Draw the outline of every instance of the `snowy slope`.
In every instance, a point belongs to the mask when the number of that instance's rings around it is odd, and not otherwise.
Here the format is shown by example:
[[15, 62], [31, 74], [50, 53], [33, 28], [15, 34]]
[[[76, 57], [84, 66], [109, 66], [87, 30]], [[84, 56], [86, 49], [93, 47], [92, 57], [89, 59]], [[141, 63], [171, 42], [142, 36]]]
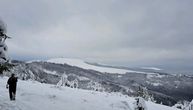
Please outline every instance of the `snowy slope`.
[[142, 69], [145, 69], [158, 71], [162, 70], [162, 69], [154, 67], [142, 67]]
[[[134, 98], [129, 97], [116, 93], [104, 93], [85, 90], [75, 89], [64, 87], [58, 88], [53, 85], [44, 84], [33, 81], [23, 81], [19, 80], [18, 83], [18, 87], [17, 92], [16, 101], [9, 101], [8, 92], [9, 91], [5, 88], [6, 82], [8, 78], [6, 77], [0, 77], [0, 110], [133, 110], [133, 106]], [[157, 104], [150, 102], [146, 102], [148, 110], [177, 110], [177, 109]]]
[[105, 67], [101, 67], [88, 64], [83, 61], [78, 59], [74, 59], [60, 58], [57, 58], [48, 60], [46, 61], [48, 62], [61, 64], [65, 64], [65, 63], [70, 65], [75, 66], [86, 69], [90, 69], [95, 70], [101, 72], [114, 73], [125, 74], [127, 72], [133, 72], [142, 73], [144, 72], [132, 71], [133, 70], [118, 69]]

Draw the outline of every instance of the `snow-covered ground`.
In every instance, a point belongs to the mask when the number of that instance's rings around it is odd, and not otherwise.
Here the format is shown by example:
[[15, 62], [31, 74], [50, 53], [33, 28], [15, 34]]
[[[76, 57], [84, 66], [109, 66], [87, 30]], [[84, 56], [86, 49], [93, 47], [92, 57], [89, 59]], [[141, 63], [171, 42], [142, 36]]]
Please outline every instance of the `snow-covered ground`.
[[78, 59], [74, 59], [62, 58], [56, 58], [52, 59], [46, 61], [48, 62], [62, 64], [68, 64], [74, 66], [75, 66], [86, 69], [90, 69], [95, 70], [101, 72], [114, 73], [125, 74], [126, 72], [130, 72], [145, 73], [143, 72], [135, 71], [123, 69], [110, 68], [106, 67], [102, 67], [91, 65], [86, 63], [82, 60]]
[[162, 69], [154, 67], [142, 67], [142, 69], [146, 69], [159, 71], [162, 70]]
[[[107, 93], [103, 92], [103, 93], [99, 92], [84, 90], [68, 88], [69, 87], [62, 87], [58, 88], [53, 85], [45, 84], [40, 83], [35, 81], [24, 81], [18, 80], [17, 93], [16, 97], [16, 101], [10, 101], [9, 98], [8, 93], [8, 89], [5, 88], [6, 83], [8, 78], [6, 77], [0, 77], [0, 110], [133, 110], [133, 108], [134, 98], [126, 96], [116, 93]], [[177, 110], [177, 109], [157, 104], [150, 102], [146, 102], [146, 103], [148, 110]]]

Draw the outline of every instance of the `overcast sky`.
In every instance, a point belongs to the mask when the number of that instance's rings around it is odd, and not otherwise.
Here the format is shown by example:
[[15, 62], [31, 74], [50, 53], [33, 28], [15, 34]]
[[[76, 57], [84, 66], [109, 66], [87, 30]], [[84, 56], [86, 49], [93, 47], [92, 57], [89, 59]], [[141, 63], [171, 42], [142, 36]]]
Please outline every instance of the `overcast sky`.
[[79, 58], [96, 62], [115, 65], [136, 66], [154, 66], [177, 68], [193, 68], [193, 0], [0, 0], [0, 17], [7, 25], [7, 34], [13, 38], [6, 41], [9, 48], [9, 54], [12, 59], [19, 59], [23, 60], [30, 59], [35, 59], [55, 57]]

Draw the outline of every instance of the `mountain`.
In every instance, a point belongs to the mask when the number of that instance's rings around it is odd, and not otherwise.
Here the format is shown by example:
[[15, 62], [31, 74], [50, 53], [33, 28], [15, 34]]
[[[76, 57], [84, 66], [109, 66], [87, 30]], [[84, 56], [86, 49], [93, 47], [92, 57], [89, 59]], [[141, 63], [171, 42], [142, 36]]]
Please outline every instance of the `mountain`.
[[130, 68], [132, 67], [128, 68], [130, 67], [120, 66], [114, 66], [102, 64], [90, 62], [84, 62], [90, 65], [93, 65], [99, 67], [104, 67], [118, 69], [128, 70], [132, 72], [133, 71], [134, 72], [141, 73], [145, 73], [150, 72], [148, 73], [155, 72], [164, 72], [164, 70], [156, 67], [134, 67]]
[[106, 67], [92, 64], [88, 62], [86, 62], [82, 60], [78, 59], [74, 59], [60, 58], [54, 58], [56, 59], [51, 59], [46, 62], [49, 62], [59, 64], [68, 64], [74, 66], [75, 66], [86, 69], [95, 70], [101, 72], [111, 73], [115, 73], [124, 74], [128, 72], [140, 72], [138, 71], [134, 71], [127, 69], [122, 69], [110, 67]]
[[[10, 71], [12, 73], [16, 73], [19, 78], [25, 80], [35, 80], [44, 83], [52, 84], [57, 85], [57, 84], [64, 85], [72, 87], [77, 87], [82, 89], [99, 91], [112, 92], [118, 92], [130, 96], [137, 96], [137, 92], [140, 87], [146, 88], [149, 95], [152, 96], [157, 103], [162, 103], [166, 105], [172, 105], [176, 104], [179, 100], [186, 100], [191, 101], [193, 98], [193, 92], [192, 94], [193, 89], [192, 84], [193, 86], [193, 76], [189, 75], [171, 74], [164, 73], [153, 70], [150, 72], [139, 70], [141, 71], [134, 71], [132, 70], [114, 67], [107, 67], [92, 65], [86, 62], [80, 60], [74, 59], [65, 59], [62, 58], [58, 59], [53, 59], [46, 61], [39, 61], [27, 62], [13, 61], [17, 65]], [[7, 73], [8, 76], [10, 73]]]
[[[0, 77], [0, 110], [65, 110], [118, 110], [134, 110], [134, 105], [135, 99], [132, 97], [128, 97], [128, 96], [117, 93], [111, 93], [101, 92], [91, 91], [79, 89], [74, 89], [66, 87], [58, 87], [53, 85], [40, 83], [36, 81], [32, 81], [30, 80], [26, 81], [18, 80], [16, 101], [9, 101], [8, 92], [8, 91], [5, 87], [8, 77]], [[146, 101], [148, 102], [145, 102], [148, 109], [149, 110], [178, 110], [178, 109], [162, 105], [156, 104], [152, 102]]]

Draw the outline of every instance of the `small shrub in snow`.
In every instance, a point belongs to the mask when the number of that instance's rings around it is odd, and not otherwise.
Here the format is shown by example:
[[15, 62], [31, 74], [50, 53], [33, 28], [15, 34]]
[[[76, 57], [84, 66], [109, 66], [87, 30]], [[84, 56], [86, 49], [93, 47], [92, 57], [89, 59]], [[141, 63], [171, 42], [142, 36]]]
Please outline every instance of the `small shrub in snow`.
[[147, 105], [146, 107], [145, 101], [142, 97], [138, 97], [134, 99], [136, 100], [134, 103], [134, 110], [147, 110]]
[[189, 106], [190, 102], [183, 100], [185, 101], [180, 101], [176, 103], [173, 107], [176, 108], [184, 110]]
[[192, 100], [189, 105], [189, 106], [184, 109], [185, 110], [193, 110], [193, 100]]

